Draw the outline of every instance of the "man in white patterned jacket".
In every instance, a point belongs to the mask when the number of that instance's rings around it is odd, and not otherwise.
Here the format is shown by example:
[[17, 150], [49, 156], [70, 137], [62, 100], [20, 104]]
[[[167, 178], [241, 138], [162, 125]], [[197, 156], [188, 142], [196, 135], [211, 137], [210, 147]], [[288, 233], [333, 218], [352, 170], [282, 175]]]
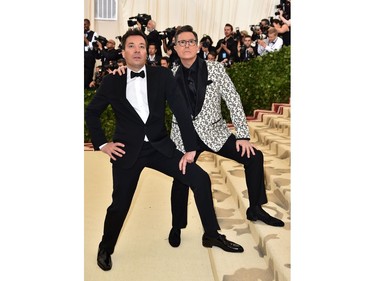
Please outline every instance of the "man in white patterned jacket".
[[[191, 26], [185, 25], [176, 31], [175, 38], [175, 48], [182, 64], [171, 69], [184, 96], [191, 108], [191, 113], [196, 134], [196, 138], [199, 148], [196, 155], [195, 161], [201, 152], [209, 151], [238, 162], [244, 165], [246, 182], [249, 196], [249, 207], [247, 211], [247, 218], [252, 221], [260, 220], [269, 225], [276, 226], [285, 226], [282, 221], [269, 215], [261, 206], [267, 202], [264, 180], [263, 153], [255, 148], [250, 142], [249, 130], [239, 95], [225, 69], [219, 62], [202, 60], [197, 55], [199, 48], [197, 43], [198, 36]], [[181, 240], [181, 229], [187, 226], [187, 208], [189, 187], [174, 179], [172, 187], [171, 201], [172, 207], [172, 228], [169, 234], [169, 242], [172, 247], [179, 247]], [[185, 152], [179, 128], [175, 118], [173, 116], [171, 132], [171, 138], [175, 143], [178, 150]], [[221, 99], [224, 100], [230, 112], [231, 118], [236, 130], [236, 135], [231, 133], [221, 113]]]

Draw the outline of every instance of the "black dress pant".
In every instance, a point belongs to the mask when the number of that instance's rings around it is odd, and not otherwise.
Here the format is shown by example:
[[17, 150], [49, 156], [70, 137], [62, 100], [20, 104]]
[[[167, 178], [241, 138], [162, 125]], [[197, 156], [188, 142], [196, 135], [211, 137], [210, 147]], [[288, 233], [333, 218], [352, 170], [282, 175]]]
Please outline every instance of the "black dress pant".
[[[267, 199], [264, 180], [263, 154], [261, 151], [254, 148], [255, 155], [251, 155], [249, 159], [246, 154], [241, 158], [241, 150], [237, 153], [236, 146], [236, 137], [232, 134], [223, 146], [217, 153], [213, 151], [199, 139], [199, 143], [200, 149], [197, 154], [195, 160], [197, 160], [200, 153], [204, 151], [208, 151], [233, 160], [244, 165], [246, 183], [249, 197], [249, 206], [255, 206], [267, 203]], [[187, 207], [189, 191], [189, 187], [177, 178], [174, 178], [171, 194], [172, 224], [173, 227], [178, 228], [185, 228], [187, 224]]]
[[[153, 148], [148, 142], [144, 142], [144, 144], [138, 159], [133, 167], [126, 169], [114, 163], [112, 166], [113, 180], [112, 204], [108, 207], [105, 219], [103, 235], [99, 247], [106, 250], [112, 255], [120, 232], [129, 210], [136, 187], [142, 170], [146, 167], [151, 168], [177, 179], [184, 184], [191, 187], [204, 230], [208, 232], [216, 231], [220, 229], [216, 216], [213, 203], [210, 178], [204, 170], [195, 163], [187, 164], [185, 176], [179, 169], [179, 161], [183, 155], [180, 151], [176, 150], [172, 158], [168, 158]], [[147, 188], [154, 188], [150, 186]]]

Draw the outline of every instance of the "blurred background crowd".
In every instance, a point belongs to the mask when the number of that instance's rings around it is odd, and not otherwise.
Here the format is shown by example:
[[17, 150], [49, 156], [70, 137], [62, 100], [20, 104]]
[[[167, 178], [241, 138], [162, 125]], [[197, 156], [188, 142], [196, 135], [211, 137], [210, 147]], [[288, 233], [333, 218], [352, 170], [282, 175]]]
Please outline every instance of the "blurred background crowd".
[[[248, 29], [243, 29], [227, 22], [223, 28], [223, 36], [215, 43], [209, 34], [203, 34], [198, 43], [200, 48], [198, 55], [201, 59], [217, 61], [221, 63], [226, 67], [229, 67], [235, 63], [243, 62], [247, 62], [259, 56], [263, 56], [281, 49], [282, 47], [291, 45], [291, 5], [290, 0], [281, 0], [280, 4], [276, 5], [274, 15], [267, 18], [260, 19], [258, 24], [249, 25]], [[84, 85], [85, 89], [94, 89], [98, 87], [103, 77], [122, 65], [127, 65], [121, 54], [121, 36], [117, 36], [113, 39], [98, 34], [94, 31], [90, 29], [90, 19], [84, 19], [84, 69], [85, 73], [84, 78]], [[158, 66], [171, 68], [179, 64], [179, 59], [174, 49], [174, 35], [179, 26], [174, 26], [161, 31], [156, 29], [157, 22], [149, 14], [139, 14], [129, 18], [127, 22], [128, 28], [136, 28], [142, 30], [146, 35], [149, 43], [148, 50], [147, 64], [153, 66]]]

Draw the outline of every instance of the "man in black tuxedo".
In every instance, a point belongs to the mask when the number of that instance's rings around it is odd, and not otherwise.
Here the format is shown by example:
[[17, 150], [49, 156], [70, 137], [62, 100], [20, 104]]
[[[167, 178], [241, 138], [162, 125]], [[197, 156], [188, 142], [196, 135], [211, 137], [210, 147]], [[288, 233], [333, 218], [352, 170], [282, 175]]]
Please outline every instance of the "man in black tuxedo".
[[[104, 77], [93, 99], [86, 109], [85, 116], [86, 123], [90, 132], [94, 148], [108, 154], [112, 162], [113, 185], [112, 202], [107, 210], [102, 239], [99, 245], [97, 260], [99, 267], [104, 270], [110, 270], [112, 266], [111, 255], [114, 251], [115, 246], [124, 221], [130, 207], [140, 174], [145, 167], [152, 168], [177, 179], [192, 188], [198, 210], [204, 230], [202, 241], [203, 246], [208, 247], [216, 246], [230, 252], [243, 252], [243, 248], [239, 245], [228, 240], [216, 231], [220, 229], [215, 213], [212, 198], [210, 178], [207, 173], [194, 163], [196, 144], [194, 137], [194, 130], [187, 107], [170, 70], [162, 67], [151, 67], [145, 65], [147, 53], [147, 40], [145, 34], [136, 29], [131, 29], [122, 37], [123, 55], [127, 64], [127, 75], [108, 75]], [[185, 154], [177, 150], [175, 145], [170, 138], [165, 127], [165, 114], [166, 100], [179, 123], [183, 142], [186, 149]], [[100, 123], [100, 115], [106, 108], [110, 104], [116, 116], [116, 125], [113, 140], [108, 142]]]

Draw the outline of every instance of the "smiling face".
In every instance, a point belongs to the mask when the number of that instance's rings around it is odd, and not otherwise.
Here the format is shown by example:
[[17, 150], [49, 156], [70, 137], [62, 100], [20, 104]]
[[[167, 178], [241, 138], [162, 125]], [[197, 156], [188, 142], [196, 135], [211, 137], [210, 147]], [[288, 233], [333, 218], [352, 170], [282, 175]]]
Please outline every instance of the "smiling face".
[[128, 67], [133, 70], [136, 71], [140, 70], [145, 64], [146, 63], [147, 55], [147, 45], [145, 40], [142, 36], [136, 35], [132, 35], [127, 38], [125, 42], [124, 49], [122, 52], [122, 54], [126, 61]]

